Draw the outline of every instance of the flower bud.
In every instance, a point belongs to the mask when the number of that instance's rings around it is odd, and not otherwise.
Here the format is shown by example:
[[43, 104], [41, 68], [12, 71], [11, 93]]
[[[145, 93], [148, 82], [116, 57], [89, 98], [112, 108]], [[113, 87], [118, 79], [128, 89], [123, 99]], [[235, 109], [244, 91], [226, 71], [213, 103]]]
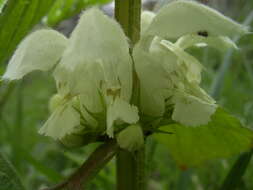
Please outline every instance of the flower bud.
[[117, 142], [122, 149], [125, 149], [129, 151], [135, 151], [139, 149], [143, 146], [144, 142], [144, 138], [143, 133], [141, 127], [142, 126], [136, 125], [130, 125], [119, 133], [117, 137]]

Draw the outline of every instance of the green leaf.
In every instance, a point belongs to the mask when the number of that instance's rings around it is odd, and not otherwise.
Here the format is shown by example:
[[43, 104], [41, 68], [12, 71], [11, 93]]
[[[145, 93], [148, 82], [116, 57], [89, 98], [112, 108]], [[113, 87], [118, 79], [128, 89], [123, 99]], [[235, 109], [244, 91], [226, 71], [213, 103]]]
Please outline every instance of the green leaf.
[[42, 17], [46, 14], [54, 1], [52, 0], [43, 1], [39, 0], [8, 0], [0, 16], [0, 54], [0, 65], [9, 58], [15, 49], [17, 45], [23, 38], [32, 28], [36, 24], [40, 21]]
[[162, 134], [155, 134], [156, 139], [167, 146], [169, 149], [171, 154], [179, 165], [182, 167], [191, 166], [195, 166], [203, 162], [208, 160], [222, 158], [226, 158], [239, 153], [249, 150], [252, 146], [253, 135], [252, 130], [242, 126], [238, 119], [230, 115], [220, 108], [218, 108], [215, 114], [211, 118], [212, 120], [206, 125], [198, 127], [191, 127], [185, 126], [178, 124], [174, 124], [161, 127], [160, 126], [160, 130], [174, 133], [170, 135]]
[[93, 5], [102, 4], [104, 4], [109, 2], [112, 0], [56, 0], [54, 4], [50, 10], [49, 14], [47, 16], [46, 21], [47, 25], [51, 26], [55, 26], [56, 25], [63, 20], [73, 16], [79, 13], [84, 9]]
[[24, 188], [15, 170], [11, 164], [4, 156], [0, 154], [0, 189], [5, 190], [24, 190]]
[[247, 169], [248, 168], [252, 157], [253, 152], [252, 150], [249, 152], [247, 152], [241, 155], [238, 159], [234, 164], [233, 166], [226, 177], [220, 189], [220, 190], [224, 190], [228, 189], [230, 190], [237, 189], [238, 185], [239, 185], [241, 180]]

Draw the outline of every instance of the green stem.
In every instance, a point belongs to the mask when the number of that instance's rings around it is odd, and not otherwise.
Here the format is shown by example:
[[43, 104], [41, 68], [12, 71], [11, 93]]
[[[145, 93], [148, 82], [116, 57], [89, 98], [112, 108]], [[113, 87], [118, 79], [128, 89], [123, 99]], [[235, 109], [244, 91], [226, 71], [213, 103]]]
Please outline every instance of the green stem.
[[135, 179], [136, 179], [134, 175], [132, 175], [136, 173], [135, 167], [136, 165], [134, 159], [131, 154], [123, 150], [120, 150], [117, 155], [117, 189], [120, 190], [135, 189], [136, 184], [134, 183], [136, 182]]
[[120, 190], [145, 190], [147, 185], [146, 183], [145, 154], [145, 148], [143, 148], [133, 153], [128, 152], [124, 150], [120, 150], [117, 155], [117, 189]]
[[140, 25], [141, 5], [141, 0], [115, 0], [115, 17], [117, 20], [121, 25], [126, 35], [131, 40], [132, 44], [134, 44], [139, 41], [140, 35]]
[[[146, 182], [145, 159], [145, 146], [144, 148], [133, 153], [128, 152], [124, 150], [120, 150], [117, 155], [117, 190], [146, 190]], [[140, 26], [141, 4], [141, 0], [115, 0], [115, 16], [117, 20], [121, 25], [125, 33], [131, 41], [130, 52], [132, 52], [132, 47], [139, 41], [140, 37]], [[133, 87], [133, 92], [132, 103], [136, 104], [138, 95], [138, 90], [136, 91], [134, 90], [138, 88], [138, 79], [135, 71], [134, 70], [133, 82], [134, 80]]]

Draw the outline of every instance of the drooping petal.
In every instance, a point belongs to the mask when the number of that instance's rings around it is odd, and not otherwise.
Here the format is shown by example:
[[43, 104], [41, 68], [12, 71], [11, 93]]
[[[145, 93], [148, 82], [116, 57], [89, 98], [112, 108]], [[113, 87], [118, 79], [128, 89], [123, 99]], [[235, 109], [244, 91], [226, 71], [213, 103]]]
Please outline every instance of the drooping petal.
[[141, 15], [141, 33], [143, 34], [149, 26], [153, 19], [154, 19], [155, 15], [156, 14], [150, 11], [143, 11]]
[[78, 112], [72, 107], [72, 103], [68, 102], [59, 106], [55, 110], [51, 115], [44, 125], [39, 131], [39, 133], [54, 138], [55, 140], [59, 140], [63, 138], [67, 135], [69, 135], [73, 132], [74, 132], [76, 127], [79, 127], [80, 123], [80, 116]]
[[138, 112], [138, 108], [119, 98], [116, 98], [108, 108], [107, 111], [107, 134], [111, 137], [113, 137], [114, 125], [118, 123], [116, 122], [122, 122], [130, 124], [135, 124], [139, 119]]
[[25, 75], [35, 70], [40, 70], [45, 71], [51, 69], [59, 60], [61, 56], [67, 45], [68, 40], [61, 34], [56, 31], [52, 30], [40, 30], [31, 34], [23, 40], [17, 49], [10, 61], [8, 65], [7, 70], [3, 76], [3, 79], [10, 80], [21, 79]]
[[217, 11], [199, 3], [192, 1], [180, 0], [170, 3], [161, 9], [156, 16], [145, 34], [146, 35], [159, 36], [163, 38], [177, 38], [184, 35], [189, 34], [193, 34], [204, 33], [208, 35], [221, 36], [227, 36], [229, 37], [237, 35], [242, 35], [248, 32], [246, 28], [227, 17], [223, 15]]
[[189, 82], [193, 82], [199, 84], [201, 80], [201, 72], [203, 67], [199, 61], [194, 57], [189, 54], [179, 47], [171, 42], [166, 40], [162, 40], [161, 43], [164, 47], [168, 48], [171, 52], [175, 53], [175, 54], [178, 58], [180, 60], [186, 65], [188, 71], [185, 72], [186, 76], [189, 81]]
[[226, 51], [231, 48], [233, 49], [237, 49], [237, 47], [235, 43], [230, 39], [228, 37], [220, 36], [215, 37], [213, 36], [205, 37], [197, 35], [190, 34], [188, 35], [182, 36], [182, 37], [178, 39], [175, 45], [176, 45], [183, 49], [187, 49], [188, 48], [195, 45], [203, 44], [207, 46], [210, 46], [219, 50], [222, 52]]
[[121, 86], [121, 95], [124, 99], [129, 100], [131, 96], [132, 82], [132, 65], [130, 56], [128, 43], [123, 31], [118, 23], [104, 14], [96, 8], [92, 8], [84, 13], [81, 17], [77, 26], [70, 37], [70, 44], [64, 53], [62, 60], [57, 69], [55, 76], [57, 81], [65, 81], [69, 86], [71, 93], [85, 93], [90, 87], [86, 85], [84, 81], [89, 80], [94, 84], [95, 88], [99, 88], [106, 83], [106, 86], [111, 88]]
[[213, 98], [208, 95], [207, 92], [203, 91], [205, 90], [203, 89], [198, 85], [193, 83], [186, 83], [184, 87], [185, 87], [184, 89], [186, 93], [191, 94], [191, 95], [201, 99], [202, 100], [210, 104], [215, 104], [216, 102]]
[[168, 52], [165, 48], [163, 48], [160, 44], [159, 38], [157, 44], [155, 38], [153, 43], [152, 41], [150, 47], [146, 50], [142, 45], [142, 41], [136, 45], [133, 51], [133, 56], [135, 64], [135, 68], [140, 82], [140, 102], [141, 112], [147, 115], [156, 116], [162, 116], [164, 112], [165, 108], [165, 98], [166, 98], [164, 94], [167, 90], [172, 88], [172, 84], [168, 78], [168, 73], [172, 72], [176, 69], [174, 64], [176, 64], [176, 56], [172, 53]]
[[211, 119], [212, 114], [216, 111], [217, 105], [214, 103], [210, 103], [203, 100], [199, 98], [183, 92], [177, 92], [172, 99], [172, 101], [174, 104], [174, 110], [172, 115], [172, 119], [180, 123], [181, 124], [188, 126], [198, 126], [207, 124]]

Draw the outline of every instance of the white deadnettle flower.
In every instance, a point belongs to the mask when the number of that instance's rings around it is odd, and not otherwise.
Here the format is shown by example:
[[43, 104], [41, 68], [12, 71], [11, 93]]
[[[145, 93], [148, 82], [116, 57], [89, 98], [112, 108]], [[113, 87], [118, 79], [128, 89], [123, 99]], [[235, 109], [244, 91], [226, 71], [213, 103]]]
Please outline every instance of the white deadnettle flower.
[[[129, 51], [129, 46], [127, 39], [118, 23], [106, 16], [96, 8], [84, 12], [69, 39], [53, 30], [41, 30], [33, 33], [21, 42], [10, 62], [2, 79], [11, 80], [20, 79], [29, 72], [36, 70], [41, 70], [45, 71], [51, 69], [55, 66], [54, 74], [58, 92], [50, 101], [50, 107], [53, 113], [39, 132], [69, 144], [68, 139], [72, 139], [78, 136], [78, 143], [82, 142], [79, 134], [85, 133], [86, 127], [96, 129], [100, 127], [112, 138], [117, 125], [128, 124], [133, 127], [139, 121], [138, 108], [129, 103], [132, 96], [133, 73], [132, 60]], [[207, 7], [191, 1], [176, 1], [162, 8], [157, 15], [148, 11], [142, 14], [141, 31], [141, 39], [135, 46], [133, 52], [133, 61], [140, 83], [140, 103], [139, 108], [142, 114], [154, 117], [163, 117], [167, 108], [172, 109], [172, 119], [187, 126], [194, 126], [207, 124], [210, 120], [217, 107], [214, 100], [200, 87], [202, 66], [197, 59], [185, 51], [190, 46], [211, 46], [223, 51], [229, 48], [237, 48], [229, 37], [243, 34], [247, 32], [245, 28], [217, 12]], [[121, 147], [131, 150], [136, 143], [141, 146], [143, 138], [141, 129], [139, 123], [137, 128], [131, 127], [125, 129], [118, 137], [118, 141]], [[133, 140], [125, 143], [126, 134], [138, 130]]]
[[184, 50], [192, 46], [210, 46], [222, 51], [225, 51], [230, 48], [238, 48], [229, 37], [240, 35], [247, 33], [247, 29], [239, 24], [226, 17], [214, 10], [198, 3], [190, 1], [175, 1], [162, 8], [155, 16], [147, 13], [143, 13], [142, 18], [145, 20], [141, 23], [144, 25], [141, 39], [134, 49], [133, 54], [136, 70], [140, 80], [140, 110], [145, 115], [161, 117], [165, 114], [165, 110], [166, 105], [173, 106], [172, 119], [187, 126], [197, 126], [207, 124], [211, 119], [212, 114], [216, 111], [217, 106], [215, 102], [204, 90], [199, 87], [201, 80], [201, 72], [203, 67], [197, 59]]
[[40, 130], [40, 133], [60, 140], [80, 129], [83, 119], [85, 122], [83, 128], [87, 125], [97, 127], [98, 123], [92, 114], [104, 113], [107, 126], [107, 134], [112, 137], [114, 131], [113, 126], [122, 122], [130, 124], [135, 124], [139, 119], [137, 107], [129, 105], [129, 103], [132, 92], [132, 62], [130, 57], [127, 39], [118, 23], [106, 16], [95, 7], [85, 12], [81, 17], [78, 24], [69, 39], [55, 31], [51, 30], [43, 30], [37, 31], [28, 36], [20, 45], [11, 59], [6, 72], [2, 78], [6, 80], [13, 80], [21, 78], [28, 73], [35, 70], [41, 70], [45, 71], [51, 69], [57, 64], [54, 73], [53, 73], [57, 84], [58, 94], [51, 98], [50, 105], [52, 113], [48, 120]]
[[[127, 40], [120, 26], [113, 20], [109, 18], [97, 9], [92, 9], [84, 13], [69, 40], [69, 45], [63, 54], [60, 64], [57, 67], [54, 74], [59, 87], [64, 86], [64, 91], [59, 93], [69, 93], [74, 96], [79, 95], [82, 106], [90, 112], [93, 113], [107, 112], [107, 132], [109, 136], [113, 137], [113, 126], [118, 119], [130, 124], [138, 122], [138, 111], [136, 107], [130, 105], [129, 103], [132, 93], [132, 62], [129, 52], [129, 48]], [[121, 111], [117, 111], [120, 107]], [[127, 117], [128, 113], [131, 115]]]

